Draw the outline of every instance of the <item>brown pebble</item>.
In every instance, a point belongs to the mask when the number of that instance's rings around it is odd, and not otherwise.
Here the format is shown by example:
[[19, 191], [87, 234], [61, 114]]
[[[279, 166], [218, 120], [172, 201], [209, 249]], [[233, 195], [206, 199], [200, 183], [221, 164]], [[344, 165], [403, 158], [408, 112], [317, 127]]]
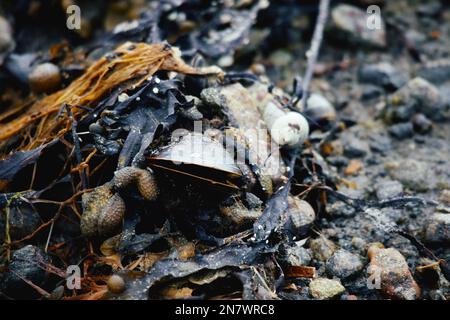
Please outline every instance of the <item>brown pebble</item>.
[[421, 291], [420, 288], [414, 279], [410, 271], [406, 260], [400, 252], [393, 248], [384, 249], [371, 246], [370, 265], [368, 269], [370, 276], [367, 280], [374, 280], [375, 285], [378, 282], [380, 286], [375, 289], [380, 289], [385, 295], [392, 299], [411, 300], [419, 299]]
[[50, 93], [56, 90], [60, 86], [61, 80], [61, 76], [59, 68], [55, 65], [51, 63], [44, 63], [35, 67], [29, 75], [29, 83], [32, 91], [36, 93]]
[[125, 291], [126, 287], [125, 281], [124, 280], [121, 276], [117, 275], [112, 275], [108, 280], [107, 282], [107, 286], [110, 292], [115, 294], [119, 294]]

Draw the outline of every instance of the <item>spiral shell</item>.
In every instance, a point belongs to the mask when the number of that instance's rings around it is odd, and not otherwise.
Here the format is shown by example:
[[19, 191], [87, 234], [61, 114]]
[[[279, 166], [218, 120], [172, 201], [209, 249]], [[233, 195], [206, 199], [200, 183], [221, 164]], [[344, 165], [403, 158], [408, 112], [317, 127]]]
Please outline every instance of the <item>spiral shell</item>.
[[262, 214], [262, 208], [259, 206], [252, 206], [251, 208], [247, 208], [242, 201], [238, 200], [225, 201], [219, 208], [221, 213], [224, 217], [235, 225], [240, 226], [248, 223], [252, 223], [258, 219]]
[[125, 214], [125, 205], [124, 201], [118, 194], [114, 194], [109, 200], [106, 206], [102, 210], [98, 218], [98, 234], [105, 236], [113, 234], [121, 225]]
[[139, 192], [144, 199], [150, 201], [155, 200], [159, 194], [159, 190], [155, 179], [153, 175], [150, 171], [134, 167], [124, 167], [114, 173], [114, 184], [116, 188], [122, 189], [134, 183], [137, 187]]
[[98, 231], [98, 217], [100, 216], [103, 209], [108, 203], [113, 194], [112, 191], [111, 184], [105, 184], [94, 189], [93, 191], [82, 194], [82, 200], [83, 214], [81, 218], [80, 224], [80, 228], [83, 235], [89, 237], [97, 235]]

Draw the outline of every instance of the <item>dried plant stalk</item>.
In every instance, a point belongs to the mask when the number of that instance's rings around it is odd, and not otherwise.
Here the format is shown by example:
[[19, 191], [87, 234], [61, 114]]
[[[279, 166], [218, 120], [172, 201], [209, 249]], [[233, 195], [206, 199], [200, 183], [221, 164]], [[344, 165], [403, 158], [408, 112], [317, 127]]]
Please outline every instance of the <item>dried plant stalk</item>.
[[[123, 85], [124, 89], [138, 86], [158, 70], [173, 71], [185, 74], [194, 74], [198, 75], [212, 73], [219, 73], [218, 69], [197, 69], [186, 65], [172, 48], [165, 44], [156, 44], [134, 43], [127, 42], [119, 47], [112, 53], [101, 58], [86, 70], [82, 76], [74, 81], [67, 87], [38, 101], [16, 118], [0, 127], [0, 141], [4, 141], [19, 133], [24, 137], [28, 137], [17, 150], [29, 150], [41, 145], [46, 142], [67, 132], [71, 128], [66, 118], [56, 118], [55, 116], [64, 104], [72, 106], [92, 107], [119, 85]], [[80, 108], [73, 108], [74, 117], [78, 118], [87, 111]]]

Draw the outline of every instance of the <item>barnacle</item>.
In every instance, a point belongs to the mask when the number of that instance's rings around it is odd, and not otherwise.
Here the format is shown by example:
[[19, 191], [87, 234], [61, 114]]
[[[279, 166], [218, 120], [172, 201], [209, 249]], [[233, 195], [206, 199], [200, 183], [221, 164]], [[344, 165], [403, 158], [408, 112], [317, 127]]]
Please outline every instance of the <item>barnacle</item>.
[[115, 187], [121, 189], [133, 184], [137, 186], [139, 192], [144, 199], [150, 201], [154, 200], [157, 198], [159, 191], [156, 181], [152, 173], [147, 170], [134, 167], [124, 167], [114, 173], [114, 183]]

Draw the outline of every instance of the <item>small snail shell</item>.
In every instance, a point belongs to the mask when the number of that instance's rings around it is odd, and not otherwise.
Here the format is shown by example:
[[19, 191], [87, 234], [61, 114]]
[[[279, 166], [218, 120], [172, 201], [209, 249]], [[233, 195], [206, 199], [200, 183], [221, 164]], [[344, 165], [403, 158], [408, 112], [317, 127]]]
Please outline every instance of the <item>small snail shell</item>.
[[80, 228], [83, 235], [89, 237], [94, 236], [98, 234], [98, 223], [99, 217], [102, 213], [103, 209], [108, 203], [113, 194], [111, 188], [111, 184], [107, 183], [107, 184], [97, 187], [93, 191], [82, 194], [82, 200], [83, 214], [81, 218], [80, 224]]
[[285, 112], [272, 101], [265, 106], [263, 114], [263, 119], [270, 131], [272, 138], [278, 145], [283, 146], [294, 147], [302, 144], [307, 138], [309, 134], [309, 125], [307, 121], [300, 113], [294, 112]]
[[117, 229], [117, 228], [121, 226], [125, 213], [125, 205], [124, 201], [118, 194], [114, 194], [109, 200], [106, 206], [102, 210], [98, 219], [98, 233], [101, 235], [109, 235], [114, 233]]
[[296, 112], [289, 112], [275, 120], [270, 130], [271, 135], [275, 142], [282, 146], [294, 147], [302, 144], [307, 138], [309, 134], [309, 126], [307, 120], [300, 114]]
[[255, 207], [250, 209], [244, 206], [244, 205], [239, 199], [230, 204], [229, 201], [227, 201], [219, 207], [221, 214], [234, 224], [240, 226], [247, 223], [251, 223], [257, 220], [261, 216], [262, 212], [262, 207]]
[[136, 184], [137, 188], [141, 195], [145, 200], [151, 201], [156, 199], [158, 195], [159, 190], [157, 186], [156, 181], [153, 175], [150, 171], [134, 167], [124, 167], [114, 173], [114, 184], [118, 189], [124, 188], [131, 184]]
[[44, 63], [35, 67], [29, 75], [29, 83], [32, 91], [38, 93], [50, 93], [56, 90], [59, 86], [61, 82], [61, 76], [59, 68], [55, 65], [51, 63]]
[[286, 212], [287, 216], [287, 219], [284, 227], [291, 232], [297, 236], [301, 236], [305, 235], [308, 231], [310, 226], [314, 221], [316, 216], [314, 210], [311, 205], [307, 202], [298, 198], [299, 197], [289, 196], [288, 199], [288, 208]]
[[107, 284], [107, 286], [110, 292], [115, 294], [119, 294], [125, 291], [126, 287], [125, 281], [124, 281], [123, 277], [122, 277], [118, 275], [113, 275], [108, 279]]

